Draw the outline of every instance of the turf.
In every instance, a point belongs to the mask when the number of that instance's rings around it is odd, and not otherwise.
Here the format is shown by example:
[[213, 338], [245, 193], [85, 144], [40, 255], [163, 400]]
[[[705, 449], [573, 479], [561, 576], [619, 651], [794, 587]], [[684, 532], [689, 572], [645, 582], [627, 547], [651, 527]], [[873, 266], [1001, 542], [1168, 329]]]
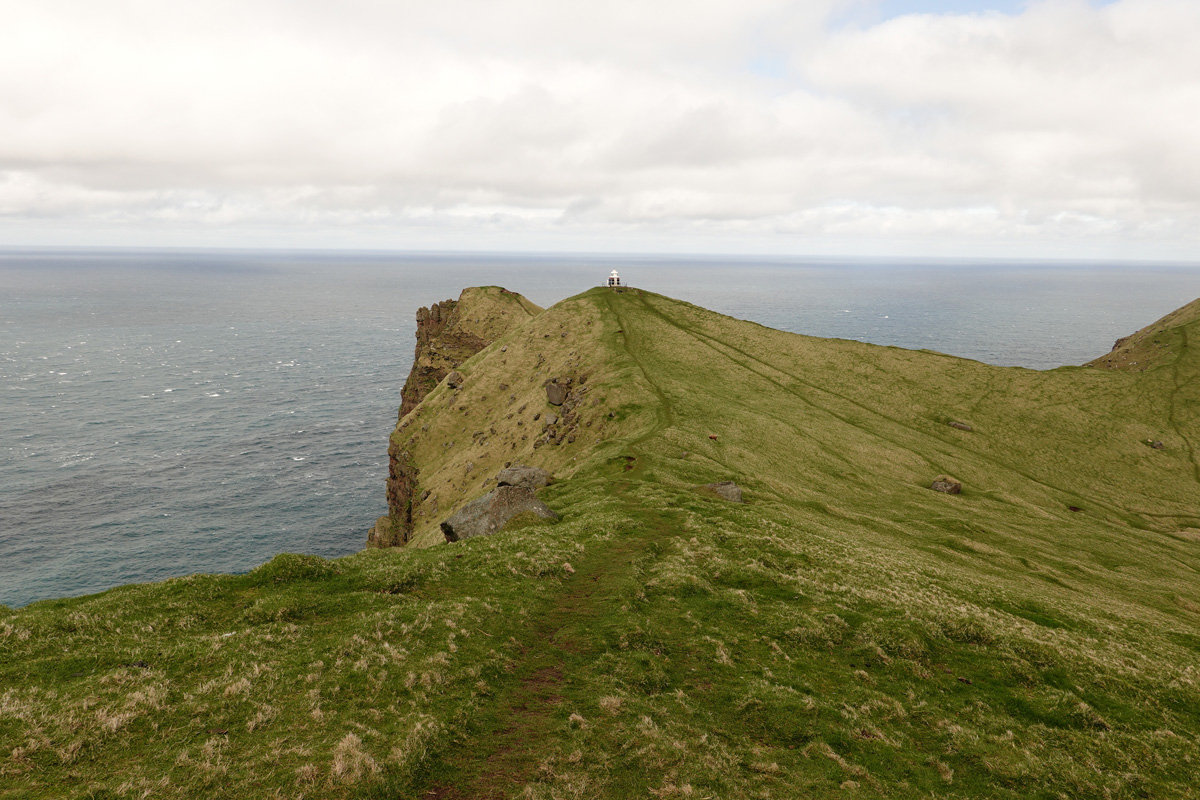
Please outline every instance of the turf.
[[[393, 435], [412, 455], [426, 500], [413, 546], [334, 560], [285, 554], [245, 576], [196, 576], [0, 612], [0, 794], [15, 797], [842, 797], [1195, 797], [1200, 761], [1200, 511], [1196, 454], [1200, 324], [1187, 308], [1144, 330], [1131, 344], [1155, 357], [1044, 372], [991, 366], [944, 355], [784, 334], [646, 292], [596, 289], [539, 313], [462, 365], [463, 387], [437, 386]], [[539, 496], [564, 518], [451, 545], [439, 544], [438, 521], [485, 489], [509, 461], [543, 465], [558, 476]], [[574, 441], [545, 441], [546, 379], [587, 377]], [[748, 502], [737, 505], [695, 490], [720, 479], [737, 481]], [[949, 496], [927, 488], [942, 473], [963, 481], [963, 493]]]

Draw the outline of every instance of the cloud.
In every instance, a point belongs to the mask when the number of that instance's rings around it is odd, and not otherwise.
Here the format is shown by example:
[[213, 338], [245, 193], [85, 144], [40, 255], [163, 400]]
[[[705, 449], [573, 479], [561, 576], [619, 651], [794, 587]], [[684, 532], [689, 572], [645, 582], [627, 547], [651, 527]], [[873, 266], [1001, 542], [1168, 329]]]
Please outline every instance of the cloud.
[[0, 240], [81, 243], [96, 236], [196, 243], [346, 244], [455, 246], [470, 237], [489, 246], [538, 247], [545, 243], [631, 249], [654, 246], [775, 250], [994, 247], [1031, 252], [1107, 245], [1135, 255], [1188, 254], [1200, 227], [1200, 58], [1192, 44], [1200, 34], [1200, 6], [1186, 0], [1124, 0], [1102, 7], [1066, 0], [1033, 3], [1022, 14], [913, 14], [854, 24], [865, 3], [707, 0], [609, 3], [449, 0], [437, 3], [315, 2], [104, 3], [0, 0], [0, 175]]

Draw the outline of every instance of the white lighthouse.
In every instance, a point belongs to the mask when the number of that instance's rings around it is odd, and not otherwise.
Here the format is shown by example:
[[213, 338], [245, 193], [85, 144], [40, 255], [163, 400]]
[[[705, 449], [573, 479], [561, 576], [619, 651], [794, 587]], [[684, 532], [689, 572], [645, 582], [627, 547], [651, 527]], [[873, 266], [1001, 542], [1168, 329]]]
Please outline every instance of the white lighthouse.
[[619, 287], [621, 284], [619, 275], [617, 270], [613, 269], [608, 278], [608, 287]]

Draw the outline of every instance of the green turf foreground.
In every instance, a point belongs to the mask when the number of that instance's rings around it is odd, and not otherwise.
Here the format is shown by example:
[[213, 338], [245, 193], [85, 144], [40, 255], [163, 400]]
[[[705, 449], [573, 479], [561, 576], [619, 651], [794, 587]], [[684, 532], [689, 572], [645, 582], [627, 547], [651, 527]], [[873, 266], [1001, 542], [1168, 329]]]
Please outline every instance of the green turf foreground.
[[[638, 290], [596, 289], [531, 317], [461, 366], [462, 387], [437, 386], [398, 427], [392, 442], [411, 454], [429, 498], [411, 545], [333, 560], [287, 554], [241, 576], [193, 576], [12, 610], [0, 607], [0, 798], [456, 798], [801, 797], [1190, 798], [1200, 794], [1200, 469], [1192, 443], [1200, 444], [1200, 331], [1195, 303], [1142, 332], [1120, 362], [1039, 372], [986, 365], [949, 356], [784, 334]], [[498, 467], [509, 461], [546, 466], [559, 480], [538, 494], [563, 518], [450, 545], [438, 543], [437, 521], [485, 490]], [[567, 375], [584, 387], [571, 442], [545, 440], [546, 380]], [[747, 502], [734, 504], [695, 488], [719, 480], [736, 480]], [[963, 481], [958, 496], [927, 488], [941, 474]]]

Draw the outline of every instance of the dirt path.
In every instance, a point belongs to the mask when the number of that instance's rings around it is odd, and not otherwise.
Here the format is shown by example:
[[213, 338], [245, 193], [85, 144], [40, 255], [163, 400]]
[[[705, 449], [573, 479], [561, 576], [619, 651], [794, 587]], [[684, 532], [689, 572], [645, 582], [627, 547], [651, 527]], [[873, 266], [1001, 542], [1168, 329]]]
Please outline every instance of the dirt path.
[[[541, 740], [552, 740], [572, 710], [572, 702], [589, 696], [583, 681], [577, 678], [600, 654], [600, 638], [594, 633], [596, 625], [625, 601], [637, 575], [637, 563], [656, 541], [670, 535], [673, 528], [669, 514], [640, 510], [638, 515], [651, 514], [656, 523], [622, 535], [617, 540], [591, 548], [584, 558], [574, 560], [575, 573], [564, 583], [562, 592], [531, 618], [535, 620], [521, 639], [521, 650], [511, 677], [477, 717], [481, 730], [452, 745], [453, 752], [441, 754], [439, 774], [454, 776], [420, 789], [414, 796], [458, 800], [504, 800], [519, 796], [526, 785], [535, 779], [544, 754]], [[633, 503], [630, 481], [614, 485], [614, 493]]]

